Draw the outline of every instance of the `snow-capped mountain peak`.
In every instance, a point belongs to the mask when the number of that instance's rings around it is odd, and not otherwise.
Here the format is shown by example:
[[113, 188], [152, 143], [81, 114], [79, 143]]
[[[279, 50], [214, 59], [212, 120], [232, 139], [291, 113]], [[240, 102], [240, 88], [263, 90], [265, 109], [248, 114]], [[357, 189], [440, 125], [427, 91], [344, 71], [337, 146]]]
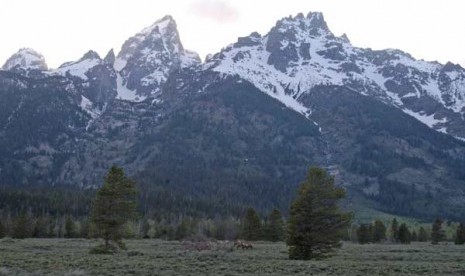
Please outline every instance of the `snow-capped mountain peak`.
[[336, 37], [329, 29], [321, 13], [309, 13], [306, 17], [302, 14], [282, 19], [263, 37], [256, 33], [239, 39], [208, 60], [204, 66], [206, 69], [230, 75], [235, 75], [249, 81], [261, 90], [299, 112], [308, 114], [311, 107], [304, 100], [314, 87], [331, 85], [348, 87], [364, 95], [370, 95], [397, 107], [436, 130], [465, 138], [465, 133], [454, 132], [460, 127], [455, 127], [464, 123], [463, 116], [465, 112], [465, 71], [461, 66], [450, 64], [442, 65], [436, 62], [417, 61], [410, 55], [399, 50], [392, 49], [377, 51], [354, 47], [346, 36]]
[[8, 59], [2, 67], [3, 70], [15, 70], [19, 69], [28, 70], [33, 70], [46, 71], [48, 68], [44, 58], [41, 54], [34, 50], [29, 48], [22, 48]]
[[197, 65], [201, 63], [200, 59], [197, 53], [191, 51], [185, 50], [180, 40], [176, 23], [170, 15], [164, 17], [127, 40], [123, 45], [120, 52], [115, 60], [114, 67], [120, 76], [118, 91], [122, 91], [120, 98], [129, 100], [133, 98], [144, 99], [148, 97], [156, 97], [162, 91], [162, 87], [172, 72]]
[[98, 53], [92, 50], [90, 50], [78, 61], [89, 60], [96, 59], [100, 60], [101, 59]]
[[171, 16], [167, 15], [141, 31], [129, 39], [124, 43], [118, 56], [118, 58], [125, 60], [129, 60], [141, 51], [147, 52], [155, 50], [160, 51], [165, 51], [171, 55], [179, 54], [184, 51], [184, 49], [180, 41], [176, 23]]
[[103, 61], [97, 53], [91, 50], [84, 54], [78, 61], [65, 63], [51, 73], [66, 76], [70, 75], [76, 77], [78, 77], [83, 80], [87, 80], [88, 78], [87, 74], [89, 70], [99, 65], [103, 65]]
[[148, 35], [155, 31], [163, 35], [164, 35], [177, 29], [177, 26], [175, 21], [171, 15], [167, 15], [162, 18], [150, 26], [143, 29], [140, 34]]

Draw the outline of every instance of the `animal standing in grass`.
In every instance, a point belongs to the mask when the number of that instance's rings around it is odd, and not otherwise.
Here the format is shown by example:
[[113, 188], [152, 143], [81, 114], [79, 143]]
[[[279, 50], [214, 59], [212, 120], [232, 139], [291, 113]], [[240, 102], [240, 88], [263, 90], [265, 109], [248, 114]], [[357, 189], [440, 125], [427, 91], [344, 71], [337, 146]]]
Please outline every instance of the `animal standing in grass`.
[[234, 245], [233, 247], [242, 248], [243, 250], [246, 249], [253, 249], [253, 245], [251, 243], [247, 243], [240, 240], [235, 240]]

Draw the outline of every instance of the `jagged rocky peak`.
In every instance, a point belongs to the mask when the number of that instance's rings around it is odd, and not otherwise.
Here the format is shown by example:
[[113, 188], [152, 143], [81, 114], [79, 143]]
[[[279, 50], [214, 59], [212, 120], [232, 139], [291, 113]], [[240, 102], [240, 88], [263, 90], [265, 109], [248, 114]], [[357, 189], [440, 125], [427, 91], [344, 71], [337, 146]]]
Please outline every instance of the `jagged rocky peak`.
[[329, 29], [322, 13], [320, 12], [310, 12], [306, 17], [301, 13], [294, 17], [290, 16], [282, 19], [278, 21], [272, 31], [277, 31], [283, 33], [292, 32], [296, 33], [296, 29], [311, 33], [309, 34], [313, 36], [333, 35]]
[[180, 69], [192, 67], [201, 63], [200, 57], [197, 53], [184, 49], [178, 32], [176, 23], [170, 15], [164, 17], [127, 40], [123, 45], [115, 61], [114, 66], [115, 70], [118, 71], [121, 77], [121, 86], [130, 90], [136, 93], [136, 95], [146, 97], [153, 96], [159, 92], [171, 73]]
[[184, 49], [179, 37], [176, 23], [171, 16], [167, 15], [153, 24], [149, 27], [145, 28], [134, 36], [130, 38], [124, 43], [117, 57], [122, 59], [127, 60], [143, 51], [145, 53], [156, 51], [161, 52], [167, 51], [168, 52], [175, 55], [184, 52]]
[[98, 53], [92, 50], [89, 50], [88, 52], [83, 55], [83, 57], [78, 61], [89, 60], [96, 59], [101, 60], [101, 59]]
[[19, 69], [28, 70], [36, 70], [45, 71], [49, 69], [45, 61], [45, 58], [41, 54], [34, 50], [29, 48], [22, 48], [17, 52], [10, 57], [2, 67], [3, 70], [15, 70]]
[[78, 77], [84, 80], [88, 79], [87, 73], [92, 69], [103, 64], [103, 61], [97, 52], [90, 50], [84, 54], [79, 60], [65, 63], [61, 65], [58, 69], [54, 70], [53, 73], [58, 75]]
[[107, 54], [104, 59], [104, 62], [110, 65], [113, 65], [115, 61], [116, 57], [115, 56], [114, 51], [112, 48]]
[[236, 47], [244, 47], [253, 46], [261, 44], [262, 37], [259, 33], [255, 32], [254, 32], [249, 35], [250, 36], [244, 37], [239, 37], [237, 42], [232, 46]]
[[465, 69], [459, 64], [455, 64], [451, 62], [447, 62], [444, 66], [442, 70], [444, 72], [462, 71]]
[[350, 39], [348, 37], [346, 33], [343, 33], [340, 37], [341, 40], [346, 43], [350, 43]]
[[[332, 59], [343, 59], [345, 55], [342, 48], [342, 43], [347, 43], [347, 39], [342, 37], [337, 39], [329, 29], [325, 21], [322, 13], [318, 12], [310, 12], [306, 17], [301, 13], [294, 17], [290, 16], [286, 18], [279, 20], [266, 36], [266, 50], [270, 53], [268, 64], [272, 65], [281, 72], [286, 73], [290, 65], [295, 63], [302, 59], [307, 61], [312, 59], [311, 50], [326, 51], [332, 47], [337, 47], [337, 53], [321, 53], [318, 55], [325, 55]], [[336, 51], [333, 48], [332, 52]]]
[[308, 23], [308, 25], [309, 27], [322, 29], [328, 31], [329, 31], [329, 29], [322, 13], [320, 12], [309, 12], [306, 18]]

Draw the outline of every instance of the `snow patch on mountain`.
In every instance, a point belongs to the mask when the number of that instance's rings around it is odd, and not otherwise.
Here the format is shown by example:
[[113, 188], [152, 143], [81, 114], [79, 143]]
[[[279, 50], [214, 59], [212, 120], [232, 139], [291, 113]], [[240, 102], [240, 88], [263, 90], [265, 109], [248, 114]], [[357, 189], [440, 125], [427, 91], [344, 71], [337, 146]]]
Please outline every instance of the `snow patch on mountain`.
[[291, 78], [285, 74], [276, 70], [266, 63], [269, 57], [269, 53], [262, 51], [257, 47], [252, 47], [245, 49], [249, 55], [255, 57], [252, 59], [245, 59], [235, 62], [233, 61], [234, 57], [242, 52], [238, 49], [232, 49], [224, 55], [226, 55], [222, 63], [221, 63], [212, 70], [222, 73], [232, 75], [237, 75], [253, 84], [262, 91], [284, 103], [287, 107], [291, 108], [300, 113], [307, 114], [309, 110], [295, 99], [288, 95], [286, 95], [285, 88]]
[[94, 109], [93, 107], [93, 103], [87, 98], [85, 96], [81, 95], [81, 100], [80, 105], [81, 109], [88, 113], [92, 118], [93, 119], [94, 119], [98, 118], [101, 114], [101, 113], [98, 109]]
[[73, 76], [78, 77], [84, 80], [88, 80], [86, 73], [91, 69], [98, 65], [102, 64], [103, 61], [100, 59], [95, 58], [91, 59], [86, 59], [75, 62], [65, 64], [59, 68], [53, 71], [55, 73], [59, 75], [65, 76], [69, 74]]
[[406, 109], [402, 110], [407, 114], [415, 118], [424, 124], [431, 128], [433, 128], [439, 124], [443, 124], [447, 122], [447, 119], [445, 118], [441, 119], [437, 119], [435, 118], [435, 114], [428, 115], [419, 113]]
[[144, 96], [137, 95], [137, 92], [133, 90], [128, 89], [123, 83], [123, 79], [119, 73], [117, 75], [117, 99], [129, 101], [134, 102], [139, 102], [143, 101], [147, 98]]
[[115, 71], [119, 72], [126, 66], [127, 62], [127, 61], [121, 58], [116, 58], [115, 62], [114, 63], [113, 67]]

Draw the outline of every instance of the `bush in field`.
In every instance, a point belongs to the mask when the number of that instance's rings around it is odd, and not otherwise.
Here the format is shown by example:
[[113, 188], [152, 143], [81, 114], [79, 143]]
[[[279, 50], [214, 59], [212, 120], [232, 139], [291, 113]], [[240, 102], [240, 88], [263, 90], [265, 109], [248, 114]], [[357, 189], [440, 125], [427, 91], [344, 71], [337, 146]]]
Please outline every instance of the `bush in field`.
[[118, 249], [116, 245], [110, 244], [104, 245], [106, 244], [101, 244], [90, 249], [89, 253], [92, 254], [114, 254]]
[[99, 237], [104, 239], [105, 243], [103, 247], [97, 247], [93, 253], [99, 253], [97, 252], [107, 253], [116, 249], [116, 247], [110, 245], [110, 241], [114, 243], [124, 250], [125, 246], [122, 240], [124, 234], [126, 221], [135, 218], [136, 210], [136, 203], [135, 199], [136, 195], [136, 189], [134, 181], [126, 177], [122, 168], [113, 166], [106, 175], [104, 184], [101, 189], [97, 192], [96, 198], [92, 206], [91, 221], [94, 236]]
[[305, 260], [327, 257], [333, 252], [335, 248], [341, 246], [340, 241], [352, 218], [352, 214], [341, 211], [338, 205], [340, 200], [346, 195], [344, 189], [334, 186], [334, 179], [324, 170], [320, 168], [311, 168], [308, 172], [306, 180], [301, 186], [297, 198], [292, 202], [288, 224], [288, 238], [287, 243], [289, 247], [289, 258]]

